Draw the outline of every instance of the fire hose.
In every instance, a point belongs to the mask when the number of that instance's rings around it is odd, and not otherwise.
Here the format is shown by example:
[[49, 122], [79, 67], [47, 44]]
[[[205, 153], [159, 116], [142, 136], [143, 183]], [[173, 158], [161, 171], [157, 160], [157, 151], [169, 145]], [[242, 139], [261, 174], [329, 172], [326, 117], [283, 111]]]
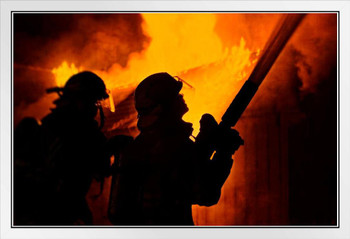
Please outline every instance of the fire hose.
[[275, 28], [265, 46], [263, 52], [251, 74], [227, 109], [221, 119], [220, 127], [229, 128], [233, 127], [237, 122], [252, 99], [257, 91], [260, 85], [270, 70], [277, 58], [292, 35], [306, 14], [287, 14], [281, 19]]

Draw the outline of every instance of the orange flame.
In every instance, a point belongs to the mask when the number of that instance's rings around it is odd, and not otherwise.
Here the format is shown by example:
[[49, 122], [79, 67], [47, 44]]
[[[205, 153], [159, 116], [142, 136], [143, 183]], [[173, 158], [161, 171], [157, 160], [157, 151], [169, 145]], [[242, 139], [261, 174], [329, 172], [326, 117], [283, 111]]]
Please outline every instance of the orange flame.
[[[158, 72], [167, 72], [172, 75], [180, 76], [194, 88], [184, 86], [183, 92], [190, 111], [185, 115], [184, 120], [194, 123], [194, 134], [198, 133], [200, 116], [204, 113], [211, 113], [218, 120], [241, 85], [245, 76], [254, 59], [250, 59], [254, 52], [245, 46], [245, 41], [242, 37], [239, 45], [228, 48], [224, 48], [220, 39], [215, 32], [216, 16], [212, 14], [142, 14], [144, 20], [143, 29], [152, 39], [150, 45], [141, 54], [137, 53], [131, 56], [127, 66], [123, 68], [116, 63], [107, 71], [92, 70], [104, 80], [108, 89], [112, 89], [117, 93], [119, 89], [136, 87], [139, 82], [149, 75]], [[55, 75], [57, 84], [62, 85], [73, 74], [80, 70], [72, 63], [70, 68], [65, 61], [60, 66], [52, 71]], [[181, 27], [177, 26], [181, 22]]]
[[58, 86], [62, 87], [71, 76], [83, 70], [83, 68], [77, 68], [74, 63], [71, 63], [70, 67], [66, 61], [63, 61], [59, 67], [52, 69], [51, 73], [52, 72], [54, 74], [57, 85]]

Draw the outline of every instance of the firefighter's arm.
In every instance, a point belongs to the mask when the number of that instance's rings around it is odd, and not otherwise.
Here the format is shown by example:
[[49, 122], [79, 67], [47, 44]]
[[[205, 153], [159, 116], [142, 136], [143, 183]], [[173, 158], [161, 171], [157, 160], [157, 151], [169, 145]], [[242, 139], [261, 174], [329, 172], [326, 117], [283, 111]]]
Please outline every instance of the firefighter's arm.
[[[202, 116], [200, 123], [201, 127], [196, 140], [196, 145], [200, 159], [199, 161], [201, 170], [200, 175], [201, 193], [202, 197], [199, 203], [201, 205], [209, 206], [217, 203], [221, 194], [221, 188], [229, 175], [233, 163], [232, 156], [239, 147], [243, 145], [243, 141], [236, 130], [232, 129], [223, 129], [218, 125], [213, 116], [206, 114]], [[210, 159], [214, 151], [215, 151], [214, 156]]]

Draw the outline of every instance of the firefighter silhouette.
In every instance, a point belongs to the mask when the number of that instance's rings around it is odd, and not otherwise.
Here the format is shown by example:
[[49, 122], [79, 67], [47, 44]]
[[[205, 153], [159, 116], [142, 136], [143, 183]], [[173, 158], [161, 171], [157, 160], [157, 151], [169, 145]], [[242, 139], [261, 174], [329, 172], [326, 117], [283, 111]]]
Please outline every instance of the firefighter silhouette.
[[[99, 102], [108, 97], [104, 81], [94, 73], [85, 71], [72, 76], [67, 82], [63, 88], [56, 87], [47, 90], [47, 92], [58, 92], [59, 98], [53, 102], [56, 107], [46, 116], [42, 119], [40, 125], [34, 118], [28, 118], [19, 123], [15, 131], [15, 150], [14, 219], [15, 224], [56, 225], [93, 224], [92, 215], [85, 198], [93, 178], [103, 182], [104, 177], [109, 174], [110, 160], [106, 152], [106, 139], [100, 130], [103, 125], [103, 112]], [[100, 110], [100, 126], [94, 118]]]
[[[143, 80], [135, 90], [135, 107], [138, 113], [138, 126], [140, 133], [123, 151], [116, 162], [116, 167], [112, 183], [109, 210], [109, 218], [113, 224], [122, 225], [193, 225], [191, 205], [196, 204], [210, 206], [217, 203], [221, 194], [221, 189], [230, 172], [233, 163], [232, 155], [243, 142], [236, 130], [221, 130], [212, 115], [204, 114], [200, 122], [201, 127], [200, 132], [195, 142], [190, 139], [193, 129], [191, 124], [182, 120], [183, 115], [187, 112], [188, 108], [180, 92], [182, 85], [182, 81], [178, 80], [166, 73], [156, 73]], [[216, 154], [211, 158], [214, 149]]]

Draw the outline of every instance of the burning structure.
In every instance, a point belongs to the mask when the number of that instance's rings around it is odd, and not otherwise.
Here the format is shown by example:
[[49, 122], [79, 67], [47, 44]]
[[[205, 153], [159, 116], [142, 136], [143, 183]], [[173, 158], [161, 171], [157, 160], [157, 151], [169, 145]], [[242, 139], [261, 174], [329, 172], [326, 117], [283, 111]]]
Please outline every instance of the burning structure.
[[[133, 107], [133, 91], [141, 80], [152, 73], [166, 71], [185, 80], [183, 93], [190, 110], [185, 116], [185, 120], [194, 123], [194, 134], [198, 133], [200, 116], [204, 113], [211, 113], [218, 121], [253, 69], [274, 27], [283, 14], [242, 13], [230, 13], [212, 14], [207, 13], [99, 14], [30, 14], [16, 13], [14, 17], [14, 121], [15, 126], [23, 117], [33, 116], [39, 119], [48, 113], [55, 96], [45, 94], [45, 88], [63, 85], [69, 76], [82, 70], [94, 71], [104, 79], [112, 99], [105, 107], [106, 122], [104, 130], [108, 137], [119, 134], [136, 136], [138, 132], [136, 126], [137, 115]], [[211, 207], [193, 207], [195, 225], [337, 225], [337, 13], [313, 13], [307, 15], [280, 55], [258, 92], [236, 126], [246, 144], [234, 156], [235, 162], [230, 175], [224, 186], [219, 204]], [[97, 199], [90, 197], [89, 202], [94, 214], [94, 224], [109, 224], [106, 213], [109, 191], [105, 190], [104, 194]], [[98, 191], [98, 185], [93, 184], [90, 191]]]

